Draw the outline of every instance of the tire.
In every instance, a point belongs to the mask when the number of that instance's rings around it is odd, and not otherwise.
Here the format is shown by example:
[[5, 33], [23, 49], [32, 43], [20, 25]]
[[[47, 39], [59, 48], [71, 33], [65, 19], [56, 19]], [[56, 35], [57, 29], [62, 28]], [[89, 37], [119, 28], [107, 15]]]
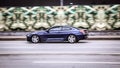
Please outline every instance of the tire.
[[74, 43], [77, 42], [77, 39], [75, 35], [70, 35], [67, 37], [67, 41], [70, 43]]
[[37, 35], [33, 35], [31, 38], [31, 42], [33, 43], [37, 43], [40, 42], [40, 37]]

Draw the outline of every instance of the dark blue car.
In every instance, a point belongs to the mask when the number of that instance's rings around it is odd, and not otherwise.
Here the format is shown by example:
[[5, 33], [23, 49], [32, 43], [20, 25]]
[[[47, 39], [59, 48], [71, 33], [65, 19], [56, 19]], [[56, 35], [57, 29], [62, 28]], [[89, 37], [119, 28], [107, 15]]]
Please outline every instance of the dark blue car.
[[47, 41], [53, 41], [60, 40], [67, 41], [71, 43], [74, 43], [80, 41], [78, 40], [86, 39], [88, 34], [87, 30], [75, 28], [76, 27], [64, 26], [56, 26], [52, 27], [47, 30], [43, 30], [30, 33], [26, 35], [27, 37], [27, 41], [29, 41], [35, 43]]

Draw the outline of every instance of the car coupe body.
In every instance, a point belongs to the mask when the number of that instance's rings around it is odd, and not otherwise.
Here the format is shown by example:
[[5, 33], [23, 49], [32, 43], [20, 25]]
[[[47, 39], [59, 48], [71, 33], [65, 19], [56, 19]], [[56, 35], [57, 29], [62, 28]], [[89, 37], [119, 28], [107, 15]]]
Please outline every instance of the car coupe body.
[[27, 41], [29, 41], [35, 43], [47, 41], [52, 41], [55, 40], [53, 41], [60, 40], [67, 41], [71, 43], [78, 42], [79, 40], [86, 39], [88, 34], [87, 30], [79, 29], [74, 27], [66, 26], [55, 26], [53, 27], [52, 27], [47, 30], [36, 31], [28, 34], [26, 35], [27, 39]]

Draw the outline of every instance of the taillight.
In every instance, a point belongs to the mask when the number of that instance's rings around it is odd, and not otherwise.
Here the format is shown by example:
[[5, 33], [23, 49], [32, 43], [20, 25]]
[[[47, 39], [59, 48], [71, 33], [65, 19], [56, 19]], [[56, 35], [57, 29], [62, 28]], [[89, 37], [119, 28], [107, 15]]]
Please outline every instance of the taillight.
[[84, 34], [88, 34], [88, 31], [86, 30], [80, 30], [80, 32], [82, 32]]

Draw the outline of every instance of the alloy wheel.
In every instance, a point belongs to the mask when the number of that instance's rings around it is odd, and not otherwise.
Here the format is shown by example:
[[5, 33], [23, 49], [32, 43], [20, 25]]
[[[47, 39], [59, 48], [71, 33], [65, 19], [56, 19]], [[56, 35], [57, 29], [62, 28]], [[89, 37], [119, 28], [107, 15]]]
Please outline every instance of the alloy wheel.
[[69, 35], [68, 38], [68, 42], [72, 43], [76, 42], [76, 38], [75, 35]]
[[34, 43], [38, 43], [40, 40], [39, 36], [35, 35], [33, 35], [31, 39], [32, 42]]

